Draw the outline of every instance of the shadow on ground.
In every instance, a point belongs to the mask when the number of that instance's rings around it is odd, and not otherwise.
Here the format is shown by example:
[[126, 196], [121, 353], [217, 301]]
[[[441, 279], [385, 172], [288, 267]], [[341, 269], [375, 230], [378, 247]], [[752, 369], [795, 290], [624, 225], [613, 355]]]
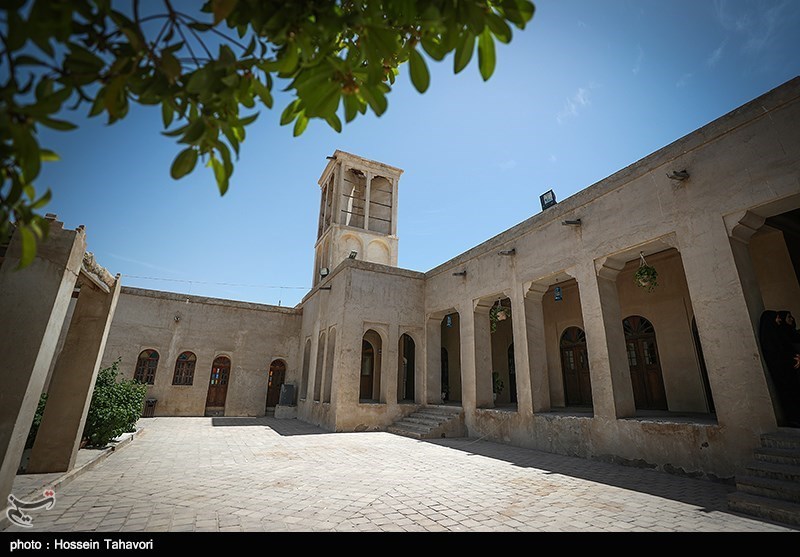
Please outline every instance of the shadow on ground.
[[214, 417], [212, 420], [212, 427], [245, 427], [252, 426], [268, 428], [283, 436], [326, 434], [331, 434], [331, 432], [310, 424], [294, 419], [287, 420], [277, 419], [273, 417]]

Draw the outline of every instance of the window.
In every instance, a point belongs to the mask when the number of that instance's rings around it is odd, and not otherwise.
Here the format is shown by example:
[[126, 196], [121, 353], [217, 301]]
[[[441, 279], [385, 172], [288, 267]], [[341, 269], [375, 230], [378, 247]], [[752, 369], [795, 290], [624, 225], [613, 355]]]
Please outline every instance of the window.
[[154, 350], [145, 350], [140, 353], [138, 358], [135, 370], [134, 377], [135, 380], [153, 386], [159, 358], [158, 352]]
[[179, 355], [176, 361], [175, 371], [172, 385], [192, 385], [196, 362], [196, 356], [191, 352], [184, 352]]

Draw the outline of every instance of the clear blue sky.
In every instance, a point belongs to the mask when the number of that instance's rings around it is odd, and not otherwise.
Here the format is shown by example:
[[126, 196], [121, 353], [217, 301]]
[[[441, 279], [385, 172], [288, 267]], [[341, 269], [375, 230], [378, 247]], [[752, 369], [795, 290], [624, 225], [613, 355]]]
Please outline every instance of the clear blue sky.
[[279, 127], [279, 114], [289, 99], [278, 97], [274, 111], [265, 110], [249, 129], [227, 195], [220, 198], [212, 175], [203, 167], [176, 183], [168, 173], [178, 146], [162, 135], [159, 109], [135, 108], [126, 120], [109, 127], [100, 119], [71, 118], [82, 127], [74, 132], [42, 132], [41, 143], [61, 154], [62, 161], [45, 165], [38, 187], [51, 187], [55, 198], [45, 210], [56, 213], [68, 228], [86, 225], [90, 250], [111, 273], [122, 273], [124, 285], [288, 306], [297, 304], [310, 287], [319, 197], [317, 182], [330, 154], [339, 149], [405, 169], [399, 185], [399, 266], [424, 272], [541, 211], [538, 195], [552, 188], [560, 201], [800, 74], [800, 2], [793, 0], [539, 0], [533, 21], [507, 45], [499, 45], [497, 71], [487, 83], [478, 76], [476, 57], [462, 73], [453, 76], [451, 56], [439, 63], [430, 60], [431, 88], [422, 96], [412, 88], [405, 67], [389, 99], [389, 110], [381, 117], [360, 117], [337, 134], [323, 122], [312, 122], [301, 137], [293, 139], [291, 126]]

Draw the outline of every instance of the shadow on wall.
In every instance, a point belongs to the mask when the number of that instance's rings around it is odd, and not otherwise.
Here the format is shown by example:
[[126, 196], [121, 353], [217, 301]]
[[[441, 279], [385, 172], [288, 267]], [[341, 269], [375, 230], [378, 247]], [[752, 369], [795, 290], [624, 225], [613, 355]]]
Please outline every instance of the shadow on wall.
[[296, 419], [284, 420], [278, 419], [271, 417], [214, 417], [212, 420], [212, 427], [245, 427], [256, 426], [271, 430], [282, 436], [306, 435], [321, 434], [331, 434], [331, 432], [306, 423]]

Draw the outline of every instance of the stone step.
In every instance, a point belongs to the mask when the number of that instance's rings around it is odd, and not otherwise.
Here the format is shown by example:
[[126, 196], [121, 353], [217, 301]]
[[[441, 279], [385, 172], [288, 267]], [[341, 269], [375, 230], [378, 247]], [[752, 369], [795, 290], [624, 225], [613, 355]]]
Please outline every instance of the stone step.
[[767, 462], [756, 460], [749, 464], [746, 468], [748, 475], [775, 479], [784, 481], [797, 483], [800, 489], [800, 466]]
[[754, 450], [754, 458], [759, 461], [780, 464], [800, 466], [800, 449], [762, 447]]
[[419, 409], [419, 411], [440, 413], [439, 414], [455, 415], [462, 414], [463, 408], [459, 406], [452, 406], [430, 405], [428, 406], [424, 406]]
[[425, 425], [414, 422], [410, 422], [404, 419], [392, 425], [398, 426], [411, 431], [416, 431], [422, 433], [428, 433], [434, 428], [428, 425]]
[[435, 410], [421, 409], [414, 413], [416, 415], [429, 417], [439, 419], [437, 420], [446, 421], [458, 417], [461, 413], [439, 412]]
[[764, 497], [769, 497], [778, 500], [787, 501], [800, 504], [800, 483], [783, 481], [764, 477], [745, 475], [736, 478], [737, 490], [741, 492]]
[[408, 437], [418, 439], [422, 439], [422, 434], [416, 431], [412, 431], [400, 426], [392, 425], [387, 428], [387, 431], [394, 434]]
[[437, 427], [442, 424], [449, 420], [451, 418], [446, 418], [444, 419], [418, 413], [415, 413], [410, 415], [403, 418], [403, 421], [409, 422], [418, 423], [422, 425], [427, 425], [431, 427]]
[[783, 428], [782, 430], [774, 433], [766, 434], [762, 435], [761, 440], [761, 446], [763, 447], [789, 449], [800, 449], [800, 430], [796, 430], [793, 428]]
[[800, 526], [800, 503], [778, 500], [748, 493], [736, 492], [728, 496], [728, 506], [730, 510], [753, 516], [764, 518], [774, 521], [795, 526]]

